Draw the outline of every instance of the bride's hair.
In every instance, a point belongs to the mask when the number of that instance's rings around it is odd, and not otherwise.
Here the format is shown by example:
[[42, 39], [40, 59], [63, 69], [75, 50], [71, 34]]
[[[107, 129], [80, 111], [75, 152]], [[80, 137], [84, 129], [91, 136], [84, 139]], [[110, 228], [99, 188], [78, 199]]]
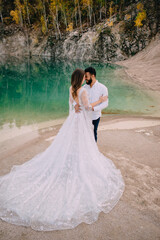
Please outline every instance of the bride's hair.
[[72, 94], [73, 98], [77, 97], [77, 91], [81, 86], [83, 78], [85, 74], [85, 71], [81, 69], [79, 69], [77, 68], [72, 74], [71, 78], [72, 92], [73, 90]]

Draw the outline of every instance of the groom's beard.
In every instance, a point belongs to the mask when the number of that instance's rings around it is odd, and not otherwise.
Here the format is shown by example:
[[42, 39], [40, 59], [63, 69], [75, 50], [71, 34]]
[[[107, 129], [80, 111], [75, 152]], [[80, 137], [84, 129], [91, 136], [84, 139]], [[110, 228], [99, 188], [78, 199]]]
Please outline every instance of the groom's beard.
[[89, 85], [92, 83], [92, 79], [90, 77], [90, 80], [86, 80], [86, 84]]

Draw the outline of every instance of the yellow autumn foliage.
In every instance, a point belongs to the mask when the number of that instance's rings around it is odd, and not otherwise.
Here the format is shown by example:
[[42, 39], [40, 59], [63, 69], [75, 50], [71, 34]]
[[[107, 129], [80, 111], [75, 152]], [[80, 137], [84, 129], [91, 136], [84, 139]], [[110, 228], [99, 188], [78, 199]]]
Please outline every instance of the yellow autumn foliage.
[[131, 16], [130, 14], [126, 14], [125, 16], [126, 20], [128, 20], [132, 17]]
[[33, 40], [35, 45], [39, 44], [37, 43], [39, 42], [37, 37], [36, 36]]
[[73, 23], [71, 22], [68, 26], [66, 30], [70, 32], [73, 31]]
[[41, 16], [41, 20], [42, 32], [45, 34], [47, 30], [46, 27], [45, 23], [44, 16]]
[[139, 12], [136, 18], [135, 22], [135, 26], [139, 27], [143, 26], [142, 21], [146, 19], [146, 11], [144, 10], [140, 12]]
[[56, 9], [56, 0], [51, 0], [50, 3], [50, 9], [54, 12]]
[[144, 6], [143, 5], [142, 3], [138, 3], [137, 5], [137, 9], [140, 10], [142, 10]]
[[111, 17], [114, 11], [114, 8], [112, 7], [113, 3], [113, 1], [111, 1], [109, 9], [110, 17]]
[[108, 26], [111, 26], [109, 27], [113, 26], [113, 22], [112, 20], [109, 24], [108, 22]]
[[82, 0], [82, 4], [85, 6], [90, 6], [92, 2], [92, 0]]
[[10, 10], [10, 14], [12, 17], [14, 22], [15, 20], [16, 24], [19, 24], [20, 21], [19, 16], [19, 11], [17, 10], [14, 11], [13, 9], [11, 12]]
[[23, 16], [26, 16], [27, 12], [26, 13], [25, 5], [21, 5], [22, 13]]

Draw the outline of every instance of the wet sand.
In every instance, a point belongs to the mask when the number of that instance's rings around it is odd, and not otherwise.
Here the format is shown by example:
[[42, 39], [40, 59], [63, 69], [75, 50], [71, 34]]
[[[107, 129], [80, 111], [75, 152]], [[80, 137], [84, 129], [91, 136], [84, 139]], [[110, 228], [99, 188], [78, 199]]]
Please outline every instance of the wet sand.
[[[17, 240], [30, 240], [41, 239], [45, 240], [55, 239], [53, 240], [66, 239], [105, 240], [111, 239], [115, 240], [119, 239], [128, 240], [136, 239], [134, 240], [155, 240], [160, 238], [160, 191], [159, 187], [160, 173], [160, 118], [143, 117], [113, 116], [109, 115], [101, 118], [98, 134], [98, 145], [101, 152], [113, 161], [117, 168], [121, 170], [126, 186], [123, 196], [111, 212], [107, 214], [100, 213], [98, 221], [93, 224], [89, 225], [83, 223], [72, 230], [67, 230], [47, 232], [38, 232], [26, 227], [12, 225], [6, 222], [0, 221], [0, 240], [6, 240], [12, 239]], [[12, 165], [21, 164], [31, 158], [38, 153], [45, 150], [53, 140], [62, 124], [50, 126], [36, 130], [35, 134], [25, 133], [0, 143], [0, 175], [6, 174], [11, 169]], [[22, 141], [22, 139], [27, 139], [28, 134], [32, 135], [28, 141]]]

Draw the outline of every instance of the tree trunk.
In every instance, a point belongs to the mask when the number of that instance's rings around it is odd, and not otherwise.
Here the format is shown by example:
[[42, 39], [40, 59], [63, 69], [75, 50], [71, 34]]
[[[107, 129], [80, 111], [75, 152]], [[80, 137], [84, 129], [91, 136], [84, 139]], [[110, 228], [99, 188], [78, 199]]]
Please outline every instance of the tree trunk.
[[59, 27], [58, 13], [58, 7], [56, 5], [56, 24], [59, 35], [59, 36], [61, 40], [61, 33]]
[[21, 27], [23, 27], [23, 19], [22, 15], [21, 8], [19, 8], [20, 18]]
[[29, 11], [28, 4], [28, 0], [25, 0], [27, 13], [27, 17], [29, 25], [32, 24], [30, 22]]
[[83, 30], [82, 27], [81, 12], [79, 2], [78, 0], [78, 9], [80, 22], [80, 26], [81, 32]]
[[0, 12], [0, 18], [1, 16], [2, 25], [4, 23], [3, 20], [2, 12]]
[[67, 20], [65, 11], [62, 7], [62, 11], [64, 15], [64, 18], [66, 27], [67, 29]]
[[43, 0], [43, 12], [45, 23], [46, 31], [48, 31], [47, 23], [46, 12], [45, 5], [45, 1]]
[[158, 4], [158, 0], [155, 0], [155, 6], [156, 20], [156, 34], [160, 29], [160, 13], [159, 15], [160, 11], [160, 5]]
[[102, 19], [102, 6], [100, 4], [100, 22]]
[[94, 16], [94, 25], [96, 25], [96, 21], [95, 12], [93, 16]]
[[91, 27], [92, 19], [92, 13], [91, 9], [92, 11], [91, 6], [88, 6], [89, 14], [88, 13], [89, 17], [90, 25]]
[[2, 0], [0, 0], [0, 15], [2, 23], [3, 24], [5, 22], [3, 22], [2, 9], [3, 9], [2, 6]]
[[51, 14], [52, 12], [53, 25], [55, 31], [56, 39], [58, 39], [58, 35], [57, 31], [56, 24], [55, 25], [56, 20], [54, 15], [52, 11]]
[[105, 1], [105, 7], [104, 5], [105, 9], [105, 19], [107, 15], [107, 5], [106, 0]]
[[76, 28], [77, 26], [77, 13], [76, 0], [74, 1], [75, 3], [75, 18]]

